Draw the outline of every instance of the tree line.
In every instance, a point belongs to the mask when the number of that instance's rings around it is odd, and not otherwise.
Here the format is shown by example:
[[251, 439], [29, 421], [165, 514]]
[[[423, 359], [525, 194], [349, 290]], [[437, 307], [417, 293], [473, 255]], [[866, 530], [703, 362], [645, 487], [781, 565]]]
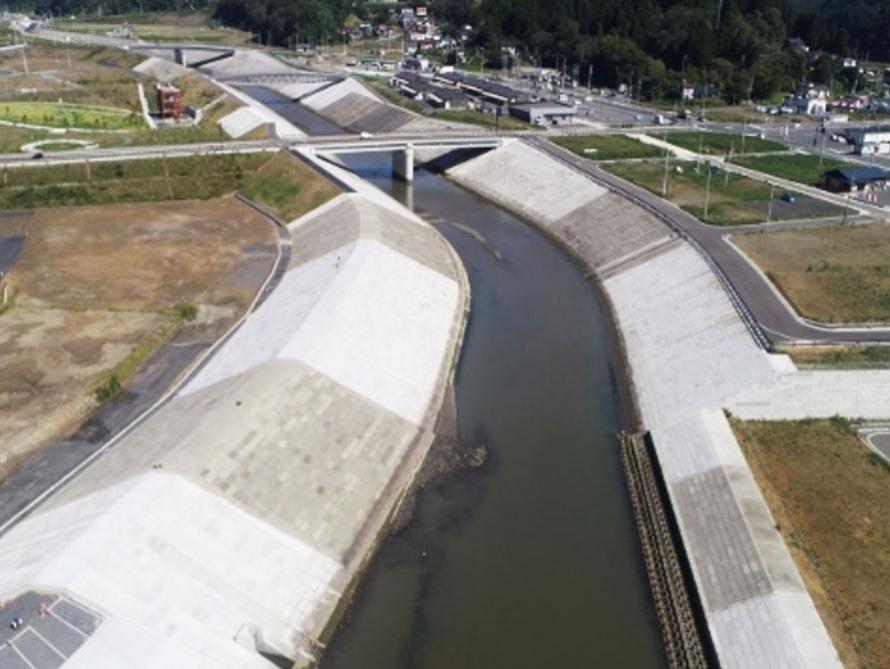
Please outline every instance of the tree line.
[[[890, 0], [432, 0], [431, 11], [452, 35], [465, 24], [474, 27], [471, 47], [483, 51], [489, 67], [503, 66], [507, 46], [520, 54], [525, 61], [562, 69], [586, 83], [603, 86], [630, 85], [635, 93], [654, 98], [678, 96], [683, 82], [718, 85], [722, 96], [731, 102], [746, 99], [766, 99], [793, 88], [802, 77], [854, 87], [860, 83], [854, 73], [842, 72], [838, 60], [827, 56], [820, 60], [786, 47], [787, 38], [800, 37], [810, 48], [844, 56], [890, 61]], [[57, 14], [116, 13], [197, 9], [207, 11], [224, 24], [260, 34], [262, 42], [285, 46], [301, 42], [319, 43], [340, 39], [347, 15], [378, 19], [386, 16], [390, 8], [410, 5], [383, 5], [352, 0], [34, 0], [29, 7], [39, 12]]]

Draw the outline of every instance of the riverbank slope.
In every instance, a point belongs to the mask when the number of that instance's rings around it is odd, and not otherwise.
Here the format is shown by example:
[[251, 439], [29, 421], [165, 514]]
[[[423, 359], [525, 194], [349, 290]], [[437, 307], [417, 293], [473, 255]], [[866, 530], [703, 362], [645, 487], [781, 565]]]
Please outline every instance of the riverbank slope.
[[[890, 416], [890, 374], [871, 374], [869, 386], [884, 389], [870, 397], [854, 390], [863, 378], [855, 372], [834, 374], [829, 378], [801, 374], [785, 356], [770, 355], [756, 344], [705, 259], [689, 245], [675, 238], [657, 219], [560, 162], [519, 140], [508, 140], [503, 147], [448, 170], [452, 179], [527, 217], [561, 243], [600, 277], [622, 337], [643, 428], [650, 431], [706, 618], [709, 632], [722, 666], [840, 667], [836, 652], [764, 502], [722, 410], [729, 407], [748, 416], [764, 412], [785, 417], [813, 417], [836, 414], [876, 418]], [[782, 400], [782, 389], [797, 388], [800, 394]]]
[[464, 270], [443, 238], [429, 225], [387, 197], [347, 175], [338, 175], [353, 189], [289, 225], [290, 263], [276, 288], [161, 409], [121, 439], [82, 474], [0, 540], [0, 595], [5, 602], [28, 591], [61, 592], [99, 615], [100, 624], [75, 655], [78, 666], [270, 667], [273, 660], [309, 664], [344, 592], [360, 570], [429, 448], [462, 337], [469, 295]]

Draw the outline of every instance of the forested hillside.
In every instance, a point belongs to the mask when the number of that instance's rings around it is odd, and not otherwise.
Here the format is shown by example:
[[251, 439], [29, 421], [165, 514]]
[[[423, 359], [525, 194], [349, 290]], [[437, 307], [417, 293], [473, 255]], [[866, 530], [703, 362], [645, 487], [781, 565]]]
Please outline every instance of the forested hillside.
[[[815, 51], [824, 50], [835, 56], [890, 61], [890, 0], [429, 0], [433, 16], [453, 32], [467, 23], [475, 28], [470, 46], [482, 49], [490, 66], [496, 67], [505, 62], [504, 47], [513, 47], [524, 60], [562, 69], [600, 85], [632, 84], [634, 91], [650, 97], [669, 97], [679, 92], [681, 81], [718, 84], [724, 97], [731, 101], [751, 98], [762, 99], [790, 89], [802, 78], [854, 88], [855, 73], [841, 71], [839, 59], [826, 57], [819, 59], [785, 47], [787, 38], [800, 37]], [[208, 10], [223, 23], [260, 34], [281, 46], [298, 40], [316, 43], [338, 39], [348, 15], [377, 20], [387, 16], [389, 9], [409, 4], [387, 5], [347, 0], [69, 0], [36, 0], [21, 5], [52, 14], [121, 13], [143, 10]]]

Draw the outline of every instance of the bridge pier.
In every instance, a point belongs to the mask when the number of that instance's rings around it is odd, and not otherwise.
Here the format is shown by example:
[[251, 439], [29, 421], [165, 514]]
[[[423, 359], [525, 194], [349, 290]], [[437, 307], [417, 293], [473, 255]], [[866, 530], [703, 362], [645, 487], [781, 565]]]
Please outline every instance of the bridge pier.
[[409, 183], [413, 182], [414, 178], [414, 147], [412, 143], [408, 143], [404, 149], [395, 153], [393, 157], [393, 172], [396, 177]]
[[185, 50], [177, 46], [174, 50], [174, 60], [176, 64], [186, 67], [187, 65], [187, 56]]

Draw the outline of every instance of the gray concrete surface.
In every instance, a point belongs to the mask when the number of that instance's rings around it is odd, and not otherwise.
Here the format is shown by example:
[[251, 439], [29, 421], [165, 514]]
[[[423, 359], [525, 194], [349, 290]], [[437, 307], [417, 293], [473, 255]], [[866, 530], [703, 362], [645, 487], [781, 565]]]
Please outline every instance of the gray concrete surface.
[[30, 591], [21, 594], [11, 600], [0, 603], [0, 666], [4, 669], [55, 669], [62, 666], [87, 640], [103, 621], [100, 615], [79, 604], [54, 594], [47, 594]]
[[[840, 667], [836, 652], [778, 531], [721, 408], [747, 390], [772, 392], [783, 377], [794, 381], [796, 370], [783, 359], [768, 355], [756, 344], [706, 257], [684, 242], [664, 243], [638, 261], [622, 264], [603, 280], [624, 345], [643, 427], [650, 431], [716, 651], [723, 667]], [[473, 178], [462, 182], [485, 193], [497, 193], [505, 206], [537, 197], [537, 192], [522, 188], [523, 179], [512, 179], [514, 171], [526, 169], [522, 163], [503, 170], [497, 152], [475, 159], [487, 169], [461, 170]], [[527, 168], [526, 177], [534, 173], [554, 184], [564, 183], [574, 167], [549, 161], [542, 155], [537, 166]], [[597, 256], [583, 247], [575, 248], [576, 238], [557, 236], [583, 258], [595, 261]], [[532, 221], [552, 232], [554, 214], [545, 211]], [[602, 210], [601, 216], [613, 215], [623, 221], [627, 213], [617, 208]], [[621, 235], [622, 225], [609, 225], [610, 235]], [[602, 229], [590, 220], [590, 228]]]
[[266, 661], [252, 649], [232, 641], [250, 623], [276, 653], [307, 663], [341, 595], [356, 574], [425, 455], [462, 335], [468, 297], [466, 278], [451, 248], [432, 228], [376, 191], [372, 199], [349, 193], [292, 224], [287, 232], [294, 249], [279, 285], [185, 384], [166, 402], [103, 452], [100, 458], [0, 539], [0, 593], [35, 582], [75, 592], [101, 607], [114, 631], [84, 645], [85, 666], [108, 666], [140, 638], [150, 639], [175, 666], [260, 667]]

